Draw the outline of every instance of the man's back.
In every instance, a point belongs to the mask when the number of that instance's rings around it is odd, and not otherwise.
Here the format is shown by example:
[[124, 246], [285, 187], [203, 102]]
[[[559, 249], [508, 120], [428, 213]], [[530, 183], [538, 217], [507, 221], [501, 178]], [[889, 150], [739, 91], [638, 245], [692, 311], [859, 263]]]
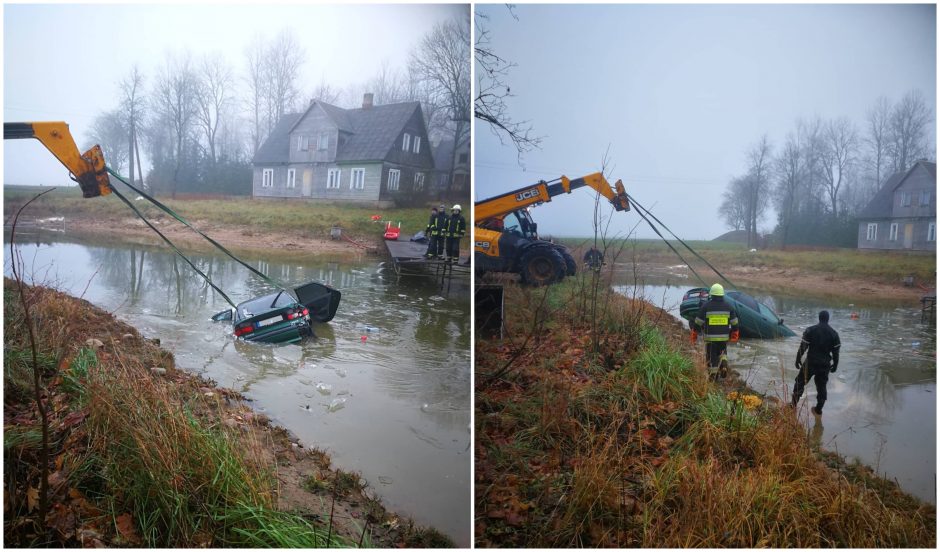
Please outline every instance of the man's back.
[[802, 338], [803, 344], [808, 348], [807, 359], [808, 362], [815, 365], [824, 365], [828, 366], [832, 357], [832, 353], [838, 349], [841, 344], [838, 333], [827, 323], [822, 322], [811, 326], [804, 331]]

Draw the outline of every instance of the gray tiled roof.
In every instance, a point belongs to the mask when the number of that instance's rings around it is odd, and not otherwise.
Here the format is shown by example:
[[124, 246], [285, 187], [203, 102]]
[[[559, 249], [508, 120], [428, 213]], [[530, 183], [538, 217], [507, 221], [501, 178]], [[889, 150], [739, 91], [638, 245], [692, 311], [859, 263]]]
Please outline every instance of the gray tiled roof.
[[337, 152], [336, 161], [350, 161], [381, 160], [385, 159], [401, 133], [406, 123], [420, 106], [418, 102], [403, 103], [375, 106], [368, 109], [356, 109], [346, 110], [353, 129], [353, 133]]
[[859, 218], [866, 219], [878, 219], [891, 218], [893, 212], [894, 192], [904, 179], [918, 166], [922, 167], [936, 180], [936, 164], [931, 162], [923, 161], [919, 161], [907, 171], [896, 173], [889, 178], [863, 210], [859, 214]]
[[299, 119], [303, 113], [293, 113], [284, 115], [274, 128], [264, 143], [260, 146], [253, 159], [253, 163], [287, 163], [289, 159], [289, 131]]
[[[374, 106], [367, 109], [344, 109], [321, 102], [320, 105], [341, 131], [349, 133], [347, 140], [337, 148], [336, 162], [357, 161], [384, 160], [397, 140], [407, 122], [421, 105], [417, 102], [411, 102]], [[304, 117], [305, 113], [285, 114], [274, 128], [268, 138], [261, 146], [253, 159], [253, 163], [288, 163], [290, 149], [289, 136], [292, 129]]]

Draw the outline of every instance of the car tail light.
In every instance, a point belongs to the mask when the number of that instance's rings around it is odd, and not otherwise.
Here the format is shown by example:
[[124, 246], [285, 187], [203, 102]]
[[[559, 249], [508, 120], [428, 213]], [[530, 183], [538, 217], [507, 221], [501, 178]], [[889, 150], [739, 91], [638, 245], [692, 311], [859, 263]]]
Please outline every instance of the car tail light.
[[305, 316], [309, 315], [309, 310], [306, 308], [304, 308], [302, 312], [302, 315]]
[[306, 308], [301, 311], [290, 312], [286, 316], [286, 320], [291, 320], [302, 317], [306, 316], [310, 313]]
[[239, 337], [253, 332], [255, 328], [253, 325], [245, 325], [243, 326], [239, 326], [235, 328], [234, 333], [235, 337]]

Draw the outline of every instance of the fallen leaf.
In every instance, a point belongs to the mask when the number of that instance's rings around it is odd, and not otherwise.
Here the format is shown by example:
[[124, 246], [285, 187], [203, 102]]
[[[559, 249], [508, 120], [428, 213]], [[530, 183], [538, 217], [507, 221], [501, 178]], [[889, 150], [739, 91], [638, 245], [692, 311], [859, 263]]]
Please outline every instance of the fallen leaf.
[[36, 509], [39, 505], [39, 489], [33, 487], [29, 487], [26, 493], [27, 498], [28, 510], [30, 513]]
[[133, 518], [130, 513], [126, 513], [117, 517], [115, 521], [117, 530], [120, 536], [128, 543], [132, 545], [140, 544], [141, 540], [136, 528]]

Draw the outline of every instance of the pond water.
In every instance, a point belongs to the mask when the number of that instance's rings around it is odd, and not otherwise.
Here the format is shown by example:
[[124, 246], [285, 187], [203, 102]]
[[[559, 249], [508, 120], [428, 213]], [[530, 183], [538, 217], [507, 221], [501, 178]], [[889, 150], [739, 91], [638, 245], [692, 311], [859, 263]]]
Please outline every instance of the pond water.
[[[936, 505], [936, 323], [922, 322], [919, 304], [864, 303], [860, 300], [786, 296], [749, 289], [741, 289], [775, 311], [798, 336], [776, 340], [743, 339], [728, 346], [731, 365], [754, 390], [788, 401], [797, 372], [794, 363], [803, 330], [818, 322], [818, 311], [825, 309], [831, 313], [830, 325], [839, 332], [842, 344], [838, 371], [830, 375], [827, 400], [822, 418], [817, 420], [808, 410], [815, 405], [815, 386], [810, 382], [802, 398], [800, 416], [810, 435], [825, 448], [859, 460], [899, 483], [902, 489]], [[679, 307], [684, 293], [697, 285], [677, 278], [665, 279], [660, 275], [629, 284], [618, 286], [618, 291], [629, 296], [642, 296], [679, 318]]]
[[[230, 324], [210, 322], [210, 315], [230, 307], [187, 264], [166, 249], [54, 237], [17, 233], [27, 276], [108, 310], [175, 354], [177, 366], [244, 393], [255, 406], [306, 443], [329, 451], [337, 468], [361, 473], [389, 509], [450, 535], [459, 546], [470, 546], [470, 320], [468, 287], [456, 285], [445, 293], [434, 282], [384, 279], [377, 272], [381, 260], [374, 257], [336, 263], [309, 256], [300, 261], [265, 255], [246, 256], [245, 261], [290, 287], [316, 279], [342, 290], [342, 302], [333, 322], [313, 325], [317, 337], [296, 345], [273, 346], [233, 341]], [[220, 254], [186, 253], [236, 303], [274, 291], [240, 265]], [[9, 247], [4, 271], [9, 275]]]

